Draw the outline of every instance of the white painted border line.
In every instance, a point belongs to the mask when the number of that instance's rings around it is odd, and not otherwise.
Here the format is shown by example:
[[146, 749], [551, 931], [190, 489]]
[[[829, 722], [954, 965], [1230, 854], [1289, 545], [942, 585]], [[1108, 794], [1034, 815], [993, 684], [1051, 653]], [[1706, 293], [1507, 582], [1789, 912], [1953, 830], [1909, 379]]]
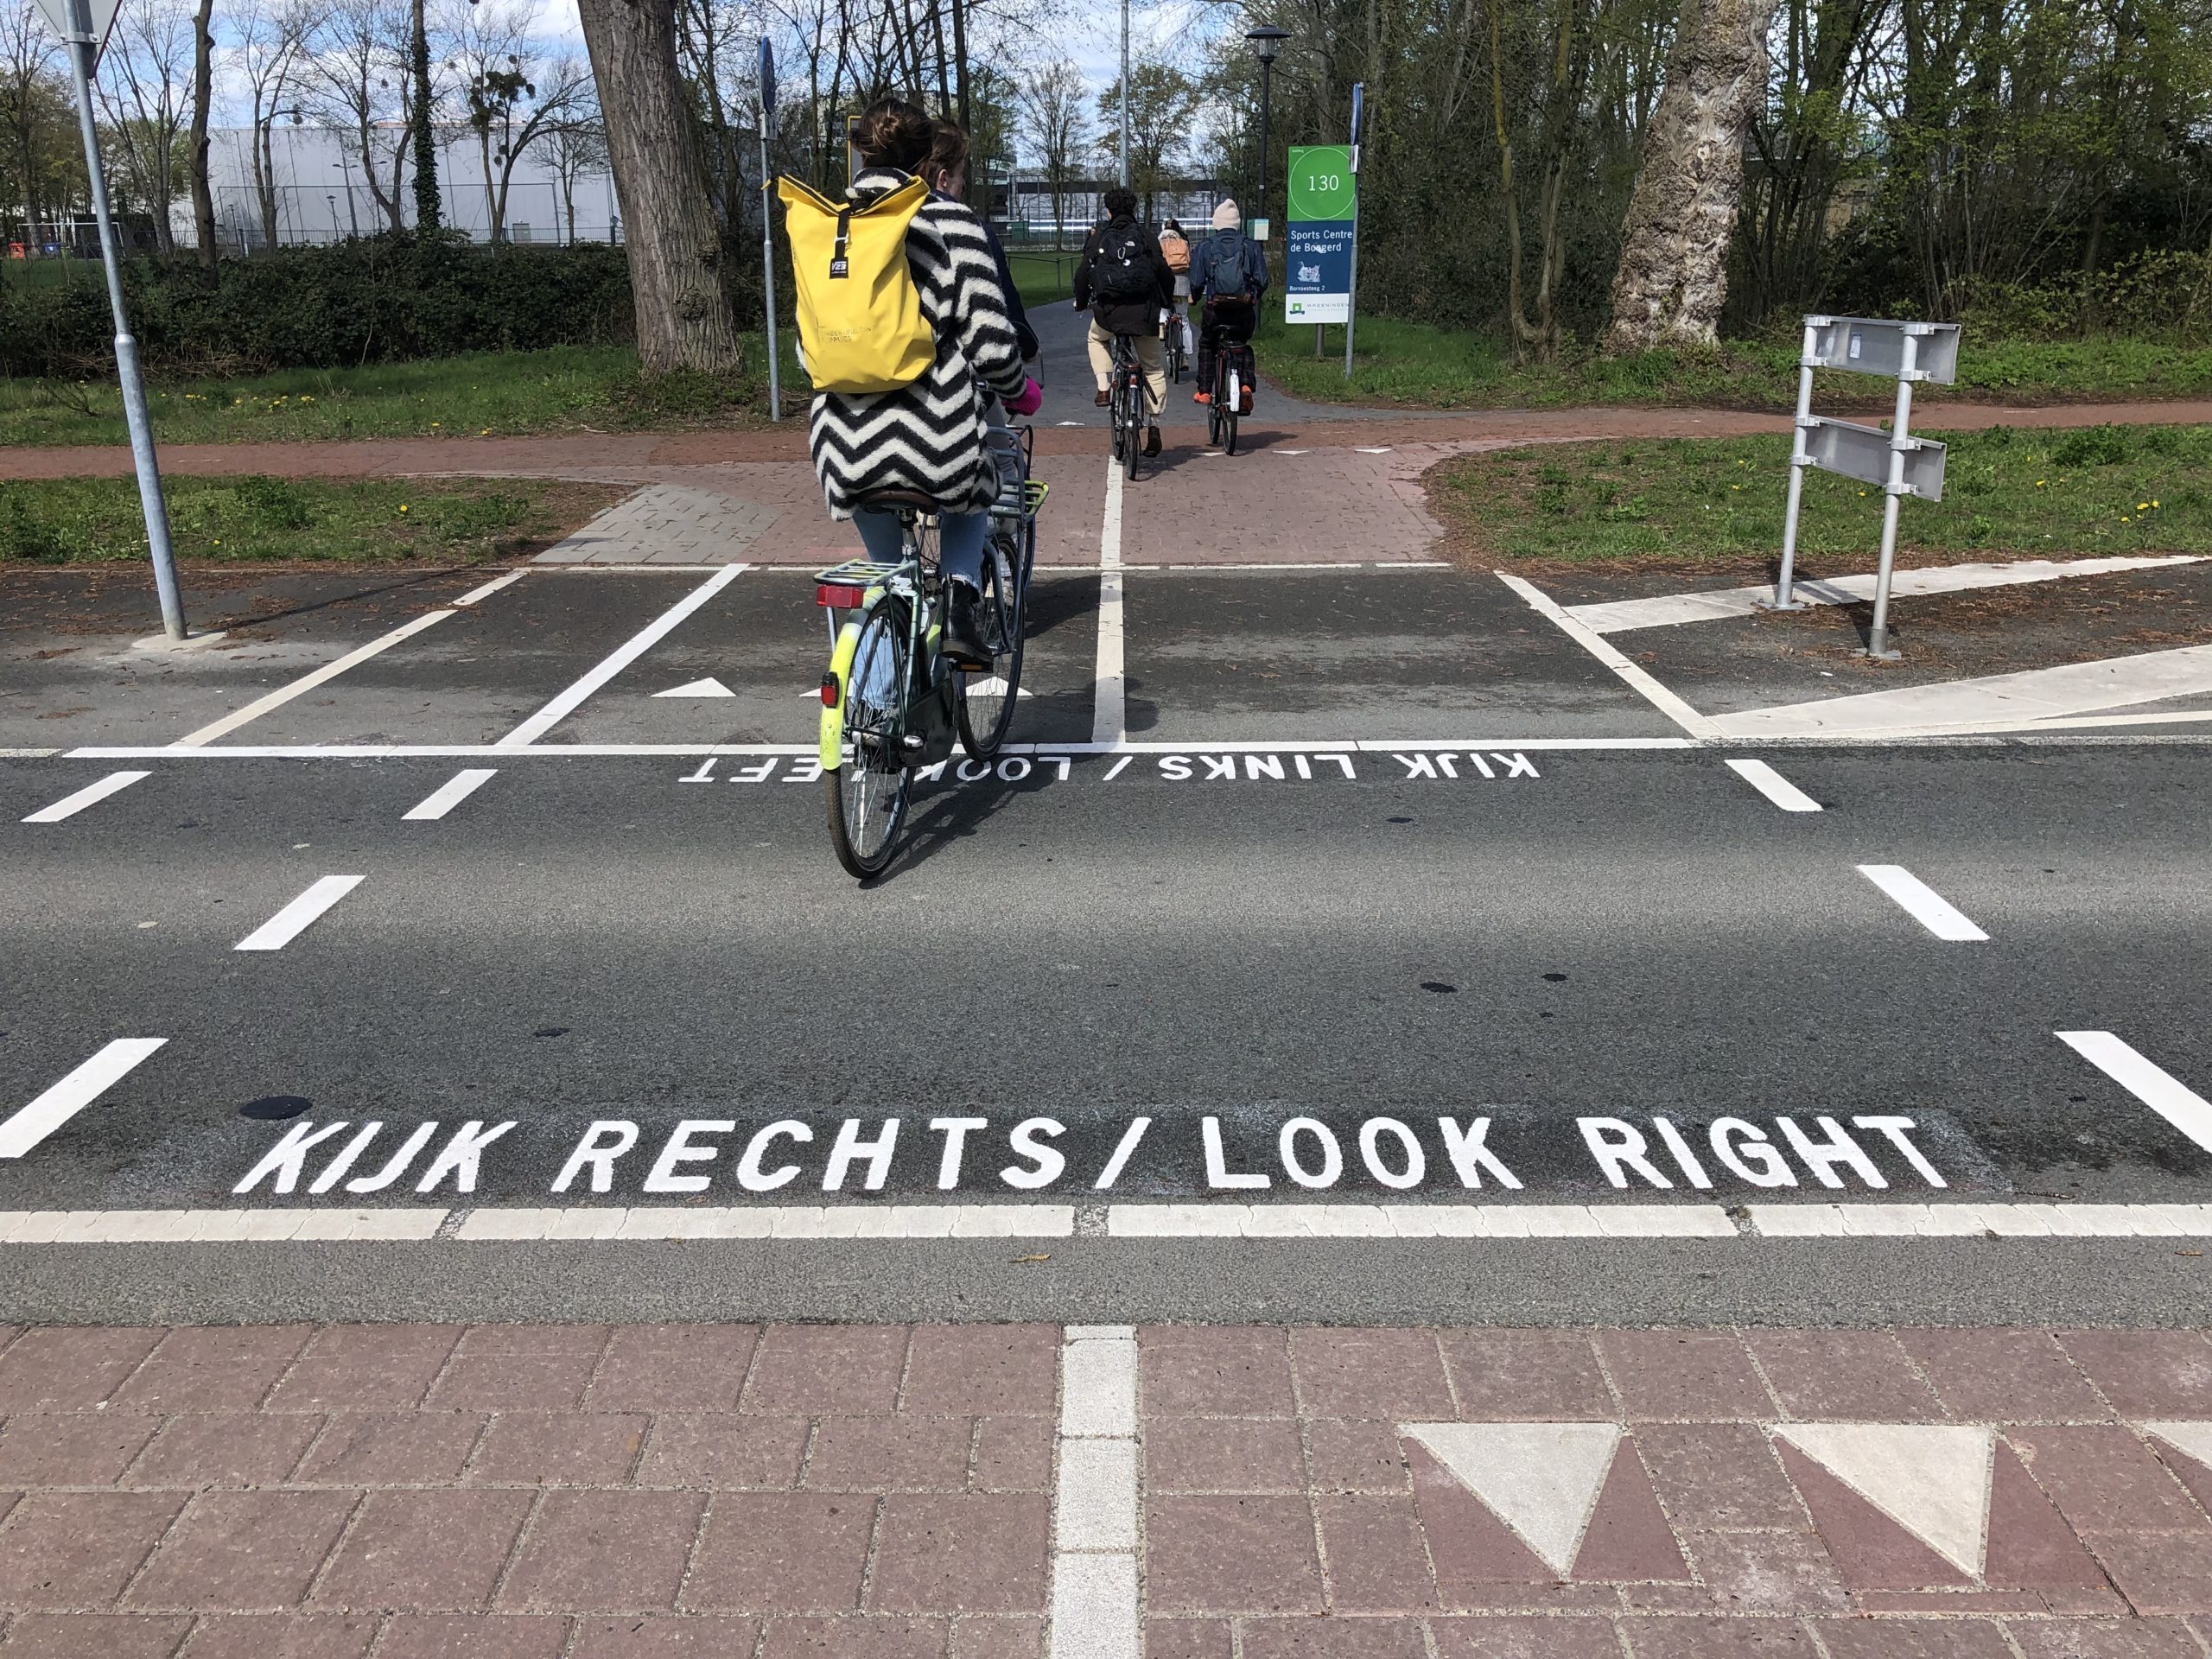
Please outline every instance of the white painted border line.
[[146, 771], [122, 771], [112, 773], [22, 818], [24, 823], [53, 823], [60, 822], [151, 775]]
[[461, 770], [430, 795], [403, 815], [403, 821], [425, 822], [440, 820], [496, 774], [496, 768], [473, 768]]
[[1133, 1325], [1069, 1325], [1064, 1332], [1052, 1539], [1050, 1550], [1051, 1612], [1047, 1659], [1139, 1659], [1142, 1646], [1138, 1565], [1141, 1452], [1138, 1408], [1139, 1351]]
[[1109, 458], [1101, 531], [1100, 582], [1094, 679], [1093, 744], [1119, 745], [1126, 733], [1126, 652], [1123, 577], [1121, 557], [1122, 529], [1122, 473]]
[[199, 748], [338, 677], [362, 663], [456, 613], [442, 608], [415, 618], [399, 627], [226, 716], [178, 739], [173, 747], [183, 749]]
[[[1574, 1240], [2022, 1237], [2047, 1238], [2212, 1238], [2212, 1204], [1946, 1202], [1748, 1204], [1748, 1231], [1737, 1230], [1716, 1205], [1114, 1205], [1108, 1211], [1114, 1237], [1269, 1240]], [[980, 1205], [817, 1207], [787, 1205], [699, 1211], [677, 1205], [645, 1207], [481, 1208], [467, 1212], [451, 1237], [470, 1243], [870, 1240], [887, 1241], [1063, 1238], [1073, 1236], [1071, 1205]], [[308, 1208], [0, 1211], [0, 1244], [406, 1240], [436, 1239], [450, 1212], [442, 1208], [404, 1206], [360, 1210]], [[1245, 1226], [1245, 1218], [1268, 1211], [1306, 1212], [1343, 1210], [1342, 1224], [1303, 1223], [1298, 1213], [1269, 1226]], [[1183, 1211], [1173, 1228], [1157, 1224], [1166, 1211]], [[1208, 1212], [1229, 1217], [1228, 1224], [1198, 1220]]]
[[0, 747], [0, 760], [16, 759], [38, 759], [49, 758], [60, 753], [60, 749], [49, 747]]
[[1545, 1205], [1310, 1204], [1249, 1205], [1198, 1202], [1114, 1205], [1107, 1211], [1109, 1237], [1273, 1239], [1365, 1238], [1390, 1239], [1596, 1237], [1735, 1237], [1737, 1230], [1722, 1206], [1693, 1204]]
[[1714, 740], [1722, 735], [1722, 728], [1624, 656], [1601, 636], [1568, 614], [1558, 603], [1530, 582], [1503, 571], [1497, 571], [1497, 577], [1539, 613], [1553, 622], [1662, 712], [1694, 736]]
[[2212, 1237], [2212, 1205], [2133, 1204], [2064, 1204], [1955, 1201], [1934, 1204], [1885, 1203], [1746, 1205], [1751, 1232], [1763, 1238], [1961, 1237]]
[[477, 1209], [462, 1222], [454, 1236], [465, 1240], [519, 1242], [559, 1239], [793, 1239], [1062, 1238], [1074, 1236], [1074, 1215], [1071, 1205], [921, 1205], [689, 1206], [490, 1207]]
[[1790, 812], [1817, 812], [1823, 810], [1820, 804], [1786, 779], [1769, 764], [1759, 760], [1730, 758], [1725, 764], [1780, 810]]
[[1859, 872], [1937, 938], [1949, 942], [1985, 942], [1989, 936], [1942, 896], [1902, 867], [1891, 865], [1857, 865]]
[[364, 880], [360, 875], [332, 875], [321, 878], [236, 945], [235, 951], [276, 951], [284, 947]]
[[0, 1212], [0, 1245], [165, 1243], [181, 1243], [307, 1242], [427, 1241], [435, 1237], [449, 1213], [444, 1208], [406, 1207], [365, 1210], [289, 1208]]
[[502, 739], [494, 747], [501, 753], [531, 746], [721, 590], [749, 567], [740, 562], [721, 568]]
[[2202, 1149], [2212, 1152], [2212, 1105], [2112, 1033], [2098, 1031], [2057, 1032], [2054, 1034]]
[[0, 1158], [16, 1159], [25, 1155], [166, 1043], [167, 1039], [126, 1039], [113, 1040], [0, 1124]]
[[518, 581], [530, 572], [531, 566], [516, 568], [471, 590], [451, 601], [456, 607], [474, 606], [493, 594]]

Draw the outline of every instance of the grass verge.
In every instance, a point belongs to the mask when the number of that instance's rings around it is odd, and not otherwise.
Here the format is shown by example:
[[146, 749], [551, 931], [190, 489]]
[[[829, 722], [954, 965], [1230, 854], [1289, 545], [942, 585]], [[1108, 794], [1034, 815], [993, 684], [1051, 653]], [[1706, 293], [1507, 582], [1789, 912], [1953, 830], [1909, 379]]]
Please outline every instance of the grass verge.
[[[179, 560], [200, 563], [465, 563], [530, 556], [556, 541], [626, 493], [625, 486], [555, 480], [285, 480], [263, 476], [212, 478], [178, 476], [164, 480], [175, 550]], [[0, 568], [27, 564], [94, 564], [145, 560], [148, 543], [134, 480], [125, 478], [0, 482]]]
[[[641, 375], [632, 348], [572, 346], [338, 369], [296, 370], [233, 380], [156, 382], [149, 389], [156, 439], [163, 444], [372, 438], [505, 435], [550, 432], [759, 426], [766, 421], [765, 340], [756, 334], [743, 337], [744, 368], [733, 377], [681, 372], [657, 377]], [[123, 444], [128, 441], [118, 392], [111, 380], [78, 383], [0, 378], [0, 445]], [[796, 365], [793, 329], [779, 330], [785, 412], [804, 408], [806, 383]]]
[[[1313, 357], [1313, 327], [1286, 326], [1271, 298], [1260, 335], [1262, 368], [1287, 391], [1306, 400], [1440, 409], [1568, 407], [1591, 405], [1702, 406], [1789, 410], [1795, 404], [1797, 341], [1728, 341], [1709, 351], [1661, 351], [1618, 359], [1577, 356], [1553, 364], [1513, 364], [1498, 340], [1478, 332], [1376, 318], [1357, 321], [1353, 378], [1344, 378], [1342, 328], [1324, 329], [1324, 356]], [[1978, 341], [1970, 329], [1961, 342], [1958, 380], [1952, 387], [1920, 387], [1916, 402], [2006, 398], [2046, 404], [2203, 396], [2212, 391], [2212, 349], [2116, 337], [2047, 341]], [[1822, 374], [1815, 390], [1820, 408], [1886, 407], [1894, 390], [1853, 374]]]
[[[1446, 462], [1429, 474], [1430, 503], [1471, 557], [1574, 564], [1630, 561], [1717, 568], [1779, 556], [1789, 467], [1783, 439], [1614, 441], [1492, 452]], [[2057, 429], [1994, 429], [1943, 435], [1948, 442], [1945, 499], [1938, 504], [1907, 498], [1901, 504], [1900, 548], [1923, 563], [2007, 556], [2073, 557], [2212, 551], [2212, 427], [2103, 427]], [[1843, 556], [1849, 569], [1872, 569], [1878, 544], [1882, 495], [1878, 488], [1808, 468], [1800, 528], [1800, 556]]]

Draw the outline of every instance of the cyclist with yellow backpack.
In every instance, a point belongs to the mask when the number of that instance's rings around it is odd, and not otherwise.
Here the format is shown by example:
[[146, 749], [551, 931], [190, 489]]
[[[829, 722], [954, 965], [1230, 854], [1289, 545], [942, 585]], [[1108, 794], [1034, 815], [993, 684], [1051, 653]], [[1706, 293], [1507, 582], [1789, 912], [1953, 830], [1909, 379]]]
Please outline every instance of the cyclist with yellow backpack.
[[910, 103], [888, 98], [869, 106], [852, 137], [864, 166], [838, 202], [787, 178], [779, 181], [792, 252], [802, 352], [817, 391], [810, 417], [810, 451], [833, 518], [852, 518], [872, 559], [895, 563], [901, 556], [901, 526], [896, 513], [863, 508], [867, 498], [890, 490], [925, 495], [939, 507], [941, 569], [948, 582], [945, 652], [974, 667], [992, 662], [975, 614], [991, 507], [1001, 482], [985, 439], [992, 399], [1001, 398], [1019, 413], [1033, 412], [1040, 395], [1024, 371], [1019, 341], [982, 221], [963, 203], [932, 195], [919, 174], [938, 136], [931, 116]]

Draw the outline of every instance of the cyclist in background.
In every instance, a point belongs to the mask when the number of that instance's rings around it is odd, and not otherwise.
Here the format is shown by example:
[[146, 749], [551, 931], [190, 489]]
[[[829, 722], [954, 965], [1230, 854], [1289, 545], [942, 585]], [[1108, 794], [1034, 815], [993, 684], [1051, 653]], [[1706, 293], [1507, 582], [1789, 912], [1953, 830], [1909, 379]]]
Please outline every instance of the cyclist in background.
[[1165, 402], [1166, 382], [1160, 320], [1174, 298], [1174, 282], [1157, 238], [1137, 223], [1135, 193], [1120, 186], [1103, 194], [1106, 221], [1094, 227], [1086, 239], [1074, 277], [1074, 305], [1093, 314], [1088, 334], [1089, 354], [1096, 383], [1096, 404], [1109, 404], [1114, 339], [1119, 334], [1131, 337], [1145, 382], [1147, 428], [1144, 454], [1156, 457], [1162, 445], [1157, 421]]
[[1218, 204], [1212, 215], [1213, 232], [1192, 250], [1190, 279], [1192, 299], [1204, 302], [1198, 334], [1196, 403], [1210, 404], [1214, 382], [1216, 353], [1222, 345], [1249, 342], [1256, 327], [1259, 304], [1268, 285], [1268, 275], [1262, 246], [1243, 235], [1241, 209], [1232, 199]]
[[1190, 265], [1191, 250], [1189, 241], [1179, 220], [1172, 217], [1165, 219], [1160, 238], [1163, 257], [1173, 277], [1173, 297], [1166, 323], [1172, 344], [1178, 332], [1185, 330], [1185, 315], [1191, 297]]

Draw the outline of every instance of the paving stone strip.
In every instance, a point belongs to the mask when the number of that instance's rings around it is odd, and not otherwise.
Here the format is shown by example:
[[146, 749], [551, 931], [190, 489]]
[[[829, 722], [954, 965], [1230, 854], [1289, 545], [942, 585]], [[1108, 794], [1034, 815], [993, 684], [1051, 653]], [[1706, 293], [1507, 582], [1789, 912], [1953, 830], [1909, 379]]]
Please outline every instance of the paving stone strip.
[[[2200, 1332], [1136, 1329], [1134, 1419], [1100, 1393], [1122, 1326], [385, 1325], [6, 1329], [0, 1339], [0, 1656], [290, 1659], [599, 1659], [599, 1656], [932, 1656], [939, 1659], [1144, 1653], [1159, 1658], [1804, 1654], [1816, 1659], [2204, 1659], [2212, 1653], [2212, 1338]], [[1137, 1447], [1140, 1637], [1106, 1594], [1054, 1594], [1055, 1576], [1111, 1584], [1129, 1545], [1099, 1497], [1122, 1483], [1066, 1467], [1074, 1446], [1105, 1470]]]

